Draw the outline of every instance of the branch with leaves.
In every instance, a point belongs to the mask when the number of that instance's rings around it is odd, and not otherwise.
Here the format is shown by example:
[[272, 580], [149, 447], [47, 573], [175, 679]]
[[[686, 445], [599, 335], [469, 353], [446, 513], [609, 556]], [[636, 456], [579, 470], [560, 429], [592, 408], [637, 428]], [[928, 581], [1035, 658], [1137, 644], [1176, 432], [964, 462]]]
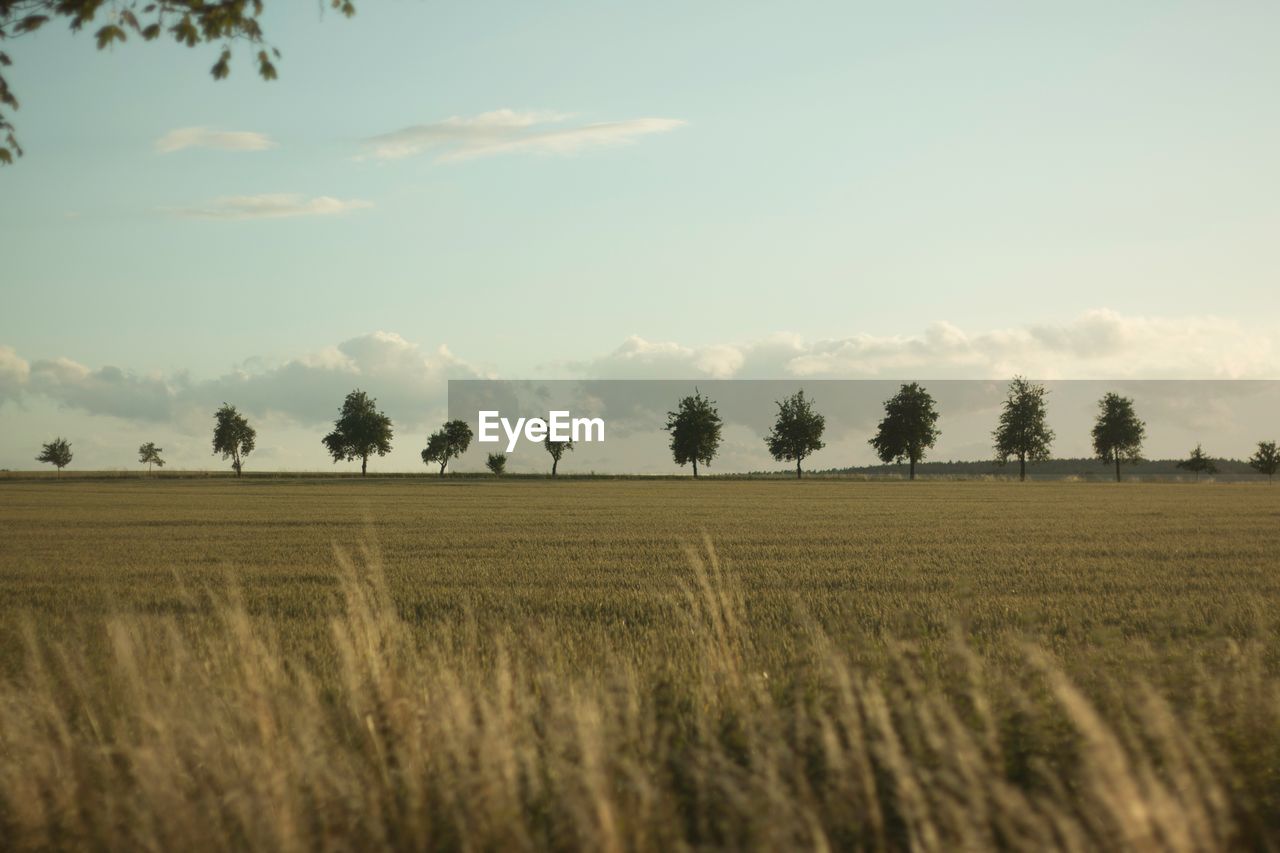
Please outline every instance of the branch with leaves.
[[[221, 45], [220, 53], [210, 72], [216, 81], [229, 76], [234, 44], [247, 43], [254, 51], [258, 74], [265, 80], [277, 79], [276, 61], [281, 52], [267, 42], [259, 22], [264, 9], [264, 0], [0, 0], [0, 45], [11, 39], [30, 35], [56, 19], [66, 20], [73, 33], [92, 28], [99, 51], [127, 41], [131, 34], [146, 42], [166, 37], [189, 48], [204, 43]], [[0, 162], [8, 164], [23, 153], [8, 113], [19, 109], [19, 101], [0, 70]], [[353, 0], [328, 0], [329, 6], [348, 18], [355, 14]], [[11, 66], [12, 60], [6, 52], [0, 49], [0, 69]]]

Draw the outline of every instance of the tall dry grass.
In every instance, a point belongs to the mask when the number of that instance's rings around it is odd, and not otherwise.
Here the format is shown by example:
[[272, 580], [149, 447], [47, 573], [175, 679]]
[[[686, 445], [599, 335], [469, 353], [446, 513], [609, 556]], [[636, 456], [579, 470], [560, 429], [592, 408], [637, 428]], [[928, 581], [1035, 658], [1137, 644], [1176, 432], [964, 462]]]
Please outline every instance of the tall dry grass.
[[696, 848], [839, 849], [1212, 850], [1280, 845], [1274, 799], [1280, 694], [1258, 651], [1239, 647], [1221, 666], [1200, 671], [1178, 713], [1156, 690], [1141, 683], [1107, 683], [1088, 696], [1041, 650], [1013, 647], [979, 655], [958, 637], [945, 656], [926, 656], [907, 642], [889, 645], [882, 666], [867, 667], [814, 628], [807, 628], [804, 671], [762, 672], [740, 589], [709, 543], [689, 552], [678, 659], [654, 660], [618, 651], [605, 669], [577, 672], [563, 664], [556, 635], [516, 630], [478, 644], [463, 623], [457, 642], [426, 648], [399, 616], [372, 548], [338, 554], [344, 607], [331, 624], [330, 646], [314, 656], [284, 652], [272, 631], [232, 596], [217, 600], [215, 627], [191, 631], [178, 616], [108, 616], [101, 630], [106, 649], [73, 648], [26, 625], [26, 661], [19, 676], [0, 682], [0, 845], [8, 849], [206, 850], [551, 849], [631, 850]]

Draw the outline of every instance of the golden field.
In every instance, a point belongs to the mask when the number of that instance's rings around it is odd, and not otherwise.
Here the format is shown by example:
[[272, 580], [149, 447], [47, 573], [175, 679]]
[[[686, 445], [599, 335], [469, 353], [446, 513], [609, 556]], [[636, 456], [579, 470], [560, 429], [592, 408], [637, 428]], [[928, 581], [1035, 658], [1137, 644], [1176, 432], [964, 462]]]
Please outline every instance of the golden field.
[[1280, 846], [1280, 490], [1261, 485], [948, 482], [393, 479], [81, 480], [0, 481], [0, 837], [10, 849], [679, 849], [683, 848], [1207, 850]]

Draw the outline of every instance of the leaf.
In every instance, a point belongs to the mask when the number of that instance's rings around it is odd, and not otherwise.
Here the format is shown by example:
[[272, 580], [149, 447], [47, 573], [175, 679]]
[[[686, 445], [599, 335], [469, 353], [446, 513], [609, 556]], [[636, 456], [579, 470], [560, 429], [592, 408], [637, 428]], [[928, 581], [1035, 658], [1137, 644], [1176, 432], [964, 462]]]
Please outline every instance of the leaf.
[[96, 34], [97, 46], [100, 51], [108, 46], [114, 41], [125, 41], [127, 37], [123, 29], [116, 25], [112, 24], [100, 28]]
[[220, 80], [226, 78], [229, 74], [229, 62], [231, 55], [230, 48], [224, 48], [219, 59], [212, 68], [211, 73], [215, 80]]
[[152, 40], [158, 37], [161, 31], [160, 25], [153, 23], [142, 30], [142, 35], [145, 40]]
[[264, 80], [273, 80], [277, 79], [277, 72], [274, 65], [271, 62], [266, 51], [265, 50], [258, 52], [259, 68], [259, 72]]
[[33, 32], [49, 20], [48, 16], [40, 15], [31, 15], [17, 22], [15, 26], [15, 32], [19, 34]]

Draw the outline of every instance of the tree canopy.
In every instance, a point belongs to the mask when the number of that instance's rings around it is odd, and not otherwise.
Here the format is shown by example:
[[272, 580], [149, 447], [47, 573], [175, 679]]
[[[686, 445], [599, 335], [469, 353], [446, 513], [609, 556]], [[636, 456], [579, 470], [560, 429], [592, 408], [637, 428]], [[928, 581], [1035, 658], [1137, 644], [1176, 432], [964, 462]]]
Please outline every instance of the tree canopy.
[[[13, 38], [31, 35], [55, 19], [67, 23], [74, 33], [90, 27], [98, 50], [127, 42], [131, 34], [143, 41], [169, 39], [190, 48], [205, 42], [222, 46], [210, 70], [215, 81], [229, 76], [234, 44], [248, 44], [258, 73], [265, 81], [277, 78], [275, 63], [281, 52], [268, 44], [259, 22], [265, 6], [264, 0], [110, 0], [0, 0], [0, 43]], [[9, 163], [23, 152], [8, 114], [19, 108], [19, 101], [0, 72], [0, 163]], [[356, 13], [353, 0], [328, 0], [328, 6], [349, 17]], [[11, 65], [11, 58], [0, 50], [0, 68]]]
[[1212, 475], [1217, 473], [1217, 469], [1211, 457], [1204, 453], [1201, 445], [1197, 444], [1195, 448], [1189, 453], [1189, 458], [1178, 462], [1176, 467], [1193, 472], [1197, 481], [1201, 473]]
[[939, 415], [935, 407], [935, 401], [923, 387], [914, 382], [902, 385], [899, 392], [884, 404], [885, 416], [879, 424], [876, 435], [869, 440], [881, 461], [886, 463], [907, 461], [910, 465], [910, 480], [915, 478], [915, 464], [923, 459], [927, 450], [933, 447], [941, 433], [936, 426]]
[[36, 457], [37, 461], [54, 465], [59, 473], [72, 461], [73, 455], [70, 443], [62, 437], [57, 437], [50, 442], [42, 445], [42, 452]]
[[256, 439], [256, 430], [250, 426], [246, 418], [238, 412], [235, 406], [225, 403], [215, 414], [215, 425], [212, 444], [214, 456], [220, 454], [223, 459], [231, 459], [233, 468], [237, 477], [241, 476], [244, 459], [255, 449]]
[[679, 402], [676, 411], [670, 411], [664, 430], [670, 434], [670, 447], [675, 463], [681, 466], [692, 463], [693, 477], [698, 477], [698, 463], [708, 466], [718, 451], [721, 440], [722, 421], [714, 402], [695, 389], [695, 395], [683, 397]]
[[802, 388], [791, 396], [777, 402], [778, 411], [775, 423], [764, 440], [773, 458], [778, 461], [794, 461], [796, 465], [796, 475], [798, 479], [802, 476], [802, 460], [825, 446], [821, 439], [825, 428], [825, 417], [813, 410], [812, 401], [808, 400]]
[[506, 455], [502, 453], [489, 453], [486, 460], [486, 466], [490, 472], [497, 476], [502, 476], [505, 472], [505, 466], [507, 459]]
[[1051, 445], [1055, 437], [1053, 432], [1047, 425], [1046, 397], [1048, 392], [1044, 386], [1030, 382], [1022, 377], [1015, 377], [1010, 384], [1002, 409], [998, 426], [994, 433], [996, 460], [1005, 465], [1011, 457], [1018, 459], [1020, 468], [1020, 480], [1026, 480], [1026, 465], [1028, 461], [1039, 462], [1049, 459]]
[[161, 456], [164, 448], [158, 448], [154, 442], [147, 442], [139, 447], [139, 462], [148, 466], [148, 472], [153, 466], [162, 468], [166, 463]]
[[574, 450], [574, 443], [571, 441], [553, 441], [549, 434], [543, 441], [544, 447], [551, 456], [553, 463], [550, 476], [555, 477], [557, 474], [558, 463], [566, 452], [570, 452]]
[[1139, 461], [1142, 444], [1145, 438], [1145, 423], [1138, 419], [1134, 410], [1132, 399], [1123, 397], [1115, 393], [1107, 393], [1099, 402], [1099, 410], [1092, 432], [1093, 444], [1096, 456], [1105, 464], [1114, 464], [1116, 481], [1121, 479], [1120, 468], [1121, 462], [1133, 464]]
[[1249, 458], [1248, 463], [1253, 469], [1268, 476], [1269, 480], [1273, 479], [1275, 474], [1280, 467], [1280, 452], [1275, 441], [1262, 441], [1258, 443], [1256, 452]]
[[376, 400], [360, 389], [355, 389], [347, 395], [334, 424], [334, 429], [321, 440], [335, 462], [361, 460], [361, 475], [366, 476], [368, 457], [373, 454], [384, 457], [392, 448], [391, 442], [393, 435], [391, 419], [376, 409]]
[[451, 460], [458, 457], [467, 450], [473, 437], [473, 432], [465, 420], [455, 419], [445, 423], [442, 428], [428, 437], [426, 448], [422, 450], [421, 457], [424, 464], [438, 464], [440, 477], [444, 475], [446, 467]]

